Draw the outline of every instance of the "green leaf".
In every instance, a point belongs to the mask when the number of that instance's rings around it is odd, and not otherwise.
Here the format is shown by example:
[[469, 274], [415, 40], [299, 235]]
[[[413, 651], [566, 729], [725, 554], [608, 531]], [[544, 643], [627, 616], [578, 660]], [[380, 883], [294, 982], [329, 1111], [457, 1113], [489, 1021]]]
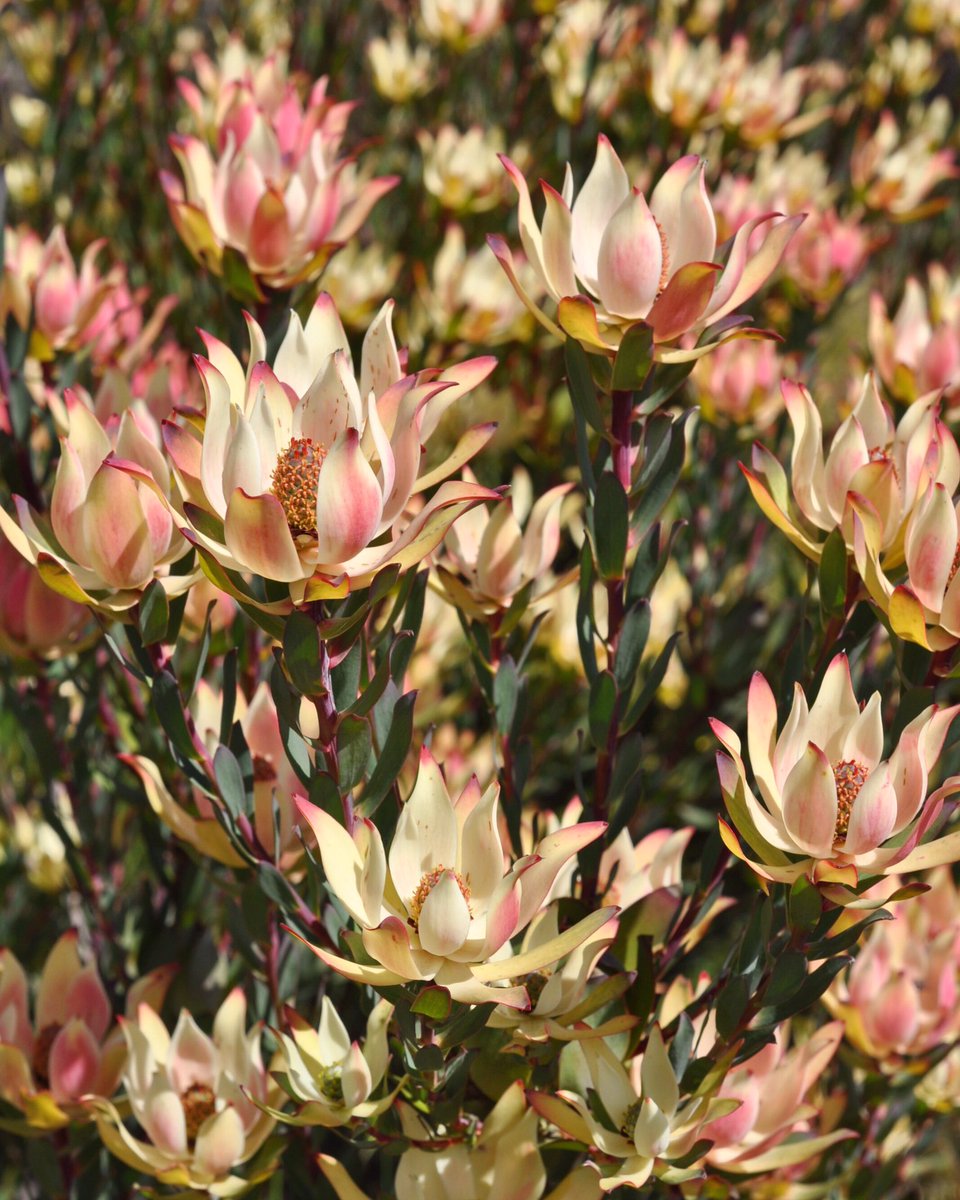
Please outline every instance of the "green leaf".
[[741, 974], [749, 973], [764, 962], [770, 939], [772, 920], [772, 907], [768, 900], [758, 900], [743, 935], [737, 958], [737, 971]]
[[633, 727], [649, 706], [662, 682], [677, 642], [680, 636], [679, 632], [671, 635], [650, 669], [640, 693], [630, 706], [621, 723], [621, 730], [626, 731]]
[[396, 585], [400, 575], [400, 564], [392, 564], [378, 572], [370, 586], [369, 598], [371, 605], [376, 605], [386, 598]]
[[341, 792], [346, 793], [360, 783], [365, 775], [372, 745], [372, 738], [369, 722], [364, 718], [348, 714], [341, 718], [337, 732], [337, 744]]
[[721, 1038], [729, 1038], [736, 1030], [746, 1010], [751, 997], [751, 988], [747, 976], [733, 976], [720, 993], [715, 1011], [717, 1032]]
[[222, 272], [225, 286], [232, 297], [242, 303], [253, 306], [263, 301], [263, 294], [243, 255], [231, 246], [225, 246], [222, 259]]
[[812, 961], [831, 958], [855, 946], [864, 932], [874, 923], [893, 919], [892, 914], [884, 909], [877, 909], [862, 920], [851, 926], [835, 936], [812, 942], [807, 948], [807, 957]]
[[628, 535], [628, 498], [623, 486], [614, 474], [608, 471], [600, 476], [594, 501], [593, 518], [594, 541], [598, 568], [601, 578], [609, 580], [617, 580], [623, 577]]
[[483, 1051], [476, 1055], [470, 1066], [470, 1079], [490, 1100], [497, 1101], [513, 1083], [520, 1081], [526, 1085], [531, 1078], [533, 1066], [524, 1056], [515, 1053]]
[[345, 711], [357, 700], [361, 670], [363, 662], [363, 642], [358, 640], [343, 659], [330, 671], [335, 705], [338, 711]]
[[653, 366], [653, 330], [649, 325], [639, 322], [629, 327], [623, 337], [614, 360], [611, 384], [612, 390], [638, 392], [644, 388]]
[[283, 638], [283, 650], [284, 662], [289, 676], [295, 688], [304, 696], [322, 695], [325, 690], [320, 658], [320, 636], [316, 623], [307, 613], [296, 611], [287, 618]]
[[423, 617], [427, 584], [429, 573], [426, 569], [415, 576], [403, 613], [402, 630], [410, 631], [412, 637], [397, 644], [393, 653], [393, 678], [398, 681], [405, 674], [415, 647]]
[[138, 608], [138, 626], [143, 644], [148, 646], [157, 644], [165, 640], [170, 616], [170, 610], [167, 596], [159, 580], [154, 579], [142, 595]]
[[804, 877], [800, 877], [792, 885], [788, 896], [787, 907], [788, 924], [793, 933], [800, 936], [806, 936], [816, 927], [822, 912], [822, 899], [817, 888]]
[[371, 818], [394, 783], [406, 759], [413, 736], [413, 712], [416, 692], [409, 692], [400, 697], [395, 704], [388, 734], [377, 758], [377, 764], [364, 790], [362, 798], [355, 811], [361, 816]]
[[152, 694], [153, 707], [168, 738], [177, 751], [188, 759], [196, 757], [196, 751], [186, 723], [180, 691], [175, 678], [168, 670], [162, 670], [153, 681]]
[[762, 1016], [763, 1023], [779, 1023], [811, 1006], [823, 995], [837, 975], [849, 966], [852, 961], [850, 956], [842, 956], [825, 961], [807, 977], [790, 999], [775, 1005], [764, 1008], [758, 1016], [758, 1025]]
[[448, 990], [440, 986], [429, 986], [422, 989], [410, 1007], [410, 1011], [436, 1022], [442, 1022], [448, 1020], [452, 1007], [452, 1000]]
[[513, 658], [509, 655], [505, 655], [498, 665], [493, 684], [493, 702], [497, 728], [504, 737], [513, 736], [518, 718], [520, 700], [523, 688], [523, 680], [519, 675]]
[[587, 679], [591, 681], [597, 677], [598, 669], [594, 639], [596, 625], [593, 604], [593, 584], [595, 579], [593, 567], [593, 560], [589, 545], [585, 541], [581, 553], [578, 603], [576, 617], [576, 629], [581, 658]]
[[763, 997], [764, 1006], [773, 1005], [790, 1000], [798, 991], [807, 975], [807, 959], [801, 952], [787, 950], [777, 959]]
[[220, 745], [214, 755], [214, 770], [220, 795], [233, 819], [247, 811], [247, 792], [239, 762], [227, 746]]
[[568, 338], [565, 344], [565, 361], [569, 391], [574, 408], [583, 419], [598, 433], [606, 435], [604, 418], [598, 403], [596, 388], [591, 372], [587, 354], [579, 343]]
[[614, 676], [608, 669], [597, 675], [591, 686], [588, 714], [589, 728], [591, 739], [598, 750], [603, 750], [607, 747], [616, 716], [616, 710], [619, 693]]
[[819, 566], [819, 583], [820, 605], [825, 618], [843, 615], [846, 609], [847, 550], [843, 536], [839, 529], [833, 529], [823, 546]]
[[646, 644], [651, 624], [651, 610], [649, 602], [645, 599], [637, 600], [626, 612], [621, 625], [614, 666], [614, 673], [619, 689], [629, 694], [632, 690]]
[[[631, 523], [635, 536], [642, 538], [659, 515], [673, 493], [683, 467], [686, 449], [685, 428], [693, 410], [689, 410], [672, 420], [662, 416], [653, 419], [648, 426], [644, 440], [644, 461], [635, 490], [640, 498], [634, 509]], [[668, 428], [659, 428], [665, 421]]]

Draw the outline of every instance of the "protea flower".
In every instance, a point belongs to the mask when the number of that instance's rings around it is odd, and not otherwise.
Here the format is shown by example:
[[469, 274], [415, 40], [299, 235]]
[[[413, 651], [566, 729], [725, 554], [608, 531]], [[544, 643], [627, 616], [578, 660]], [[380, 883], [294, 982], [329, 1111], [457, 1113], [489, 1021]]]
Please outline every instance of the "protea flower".
[[960, 585], [957, 581], [957, 568], [960, 563], [960, 500], [952, 496], [946, 484], [930, 480], [907, 523], [903, 552], [907, 572], [899, 583], [895, 582], [899, 573], [891, 571], [882, 552], [882, 530], [875, 513], [860, 505], [855, 506], [852, 521], [854, 532], [854, 558], [870, 598], [886, 616], [892, 630], [897, 636], [924, 646], [928, 650], [947, 650], [960, 640]]
[[726, 846], [764, 879], [791, 882], [802, 875], [854, 884], [859, 877], [919, 869], [960, 859], [960, 833], [922, 845], [917, 844], [941, 810], [944, 797], [960, 790], [960, 775], [927, 797], [928, 779], [959, 706], [929, 706], [905, 727], [893, 752], [884, 758], [880, 692], [875, 692], [862, 708], [855, 697], [846, 656], [839, 653], [830, 663], [812, 708], [798, 685], [790, 715], [779, 734], [776, 704], [770, 685], [759, 672], [752, 677], [747, 708], [747, 745], [760, 800], [749, 787], [739, 736], [720, 721], [711, 720], [711, 727], [727, 752], [716, 755], [721, 788], [733, 825], [760, 860], [748, 859], [731, 828], [720, 820]]
[[250, 81], [234, 81], [218, 119], [218, 151], [215, 158], [206, 142], [192, 136], [174, 135], [169, 141], [183, 172], [183, 183], [168, 172], [161, 172], [161, 182], [175, 226], [189, 251], [216, 275], [224, 274], [224, 254], [229, 250], [242, 255], [253, 278], [268, 287], [283, 289], [317, 278], [333, 250], [355, 234], [379, 198], [396, 185], [398, 177], [385, 177], [361, 183], [351, 160], [337, 157], [352, 104], [333, 104], [326, 95], [326, 78], [314, 84], [305, 111], [293, 85], [286, 86], [278, 103], [271, 88], [264, 97]]
[[377, 966], [361, 965], [321, 948], [311, 947], [322, 960], [352, 981], [386, 986], [427, 980], [447, 989], [454, 999], [464, 1003], [496, 1002], [520, 1009], [528, 1008], [531, 1000], [524, 985], [491, 986], [540, 971], [576, 948], [616, 912], [612, 909], [596, 911], [562, 934], [517, 955], [510, 954], [510, 939], [523, 930], [538, 912], [559, 870], [572, 856], [603, 833], [604, 822], [582, 823], [543, 839], [532, 853], [507, 868], [497, 820], [499, 789], [495, 783], [482, 794], [474, 777], [454, 803], [450, 800], [440, 768], [428, 750], [423, 749], [415, 788], [402, 809], [388, 854], [384, 850], [378, 830], [369, 820], [357, 821], [352, 835], [320, 808], [301, 798], [296, 803], [316, 837], [328, 886], [361, 929], [364, 947]]
[[556, 583], [548, 573], [559, 548], [561, 504], [573, 485], [564, 484], [550, 489], [534, 501], [529, 476], [518, 470], [514, 475], [510, 498], [490, 509], [479, 505], [460, 518], [447, 535], [444, 545], [445, 553], [436, 566], [440, 580], [451, 602], [464, 612], [477, 616], [507, 609], [518, 592], [529, 586], [532, 599], [541, 599]]
[[950, 404], [960, 390], [960, 280], [950, 280], [941, 263], [932, 263], [928, 269], [929, 287], [927, 292], [915, 277], [907, 278], [902, 300], [894, 315], [889, 317], [883, 297], [878, 293], [871, 294], [868, 342], [875, 367], [891, 393], [908, 403], [933, 390], [941, 390]]
[[[212, 1038], [203, 1033], [187, 1010], [182, 1010], [172, 1037], [154, 1010], [141, 1003], [134, 1019], [121, 1023], [129, 1054], [123, 1081], [130, 1108], [145, 1137], [133, 1136], [115, 1105], [100, 1099], [89, 1100], [101, 1138], [108, 1149], [124, 1162], [166, 1184], [223, 1197], [236, 1196], [249, 1182], [231, 1172], [257, 1152], [274, 1126], [274, 1118], [261, 1108], [275, 1095], [260, 1056], [261, 1023], [246, 1031], [246, 1001], [239, 987], [228, 995], [215, 1017]], [[256, 1178], [266, 1178], [274, 1168], [271, 1163]]]
[[[404, 1134], [415, 1142], [400, 1158], [394, 1183], [397, 1200], [466, 1200], [541, 1200], [548, 1181], [537, 1143], [537, 1113], [526, 1104], [522, 1083], [510, 1084], [484, 1120], [475, 1142], [448, 1136], [451, 1131], [441, 1130], [435, 1137], [423, 1117], [404, 1104], [398, 1105]], [[592, 1166], [584, 1165], [574, 1168], [544, 1200], [601, 1200], [599, 1174]], [[340, 1162], [328, 1154], [320, 1154], [316, 1160], [339, 1200], [369, 1200], [358, 1188]]]
[[323, 996], [320, 1021], [317, 1030], [290, 1008], [284, 1012], [290, 1033], [280, 1032], [280, 1052], [284, 1061], [289, 1089], [302, 1104], [294, 1116], [271, 1110], [276, 1119], [300, 1126], [338, 1127], [353, 1121], [374, 1121], [394, 1101], [395, 1091], [375, 1100], [371, 1098], [385, 1077], [389, 1060], [387, 1033], [394, 1007], [382, 999], [375, 1005], [369, 1016], [363, 1045], [351, 1040], [343, 1022], [328, 996]]
[[58, 657], [77, 646], [90, 622], [89, 610], [52, 590], [43, 581], [39, 571], [19, 554], [0, 532], [0, 652], [17, 657]]
[[[743, 225], [730, 244], [723, 266], [718, 261], [716, 221], [704, 180], [705, 162], [692, 154], [672, 164], [655, 188], [648, 203], [640, 191], [632, 187], [622, 163], [608, 140], [601, 135], [593, 168], [576, 198], [569, 167], [562, 193], [543, 183], [546, 208], [542, 223], [537, 225], [527, 185], [518, 167], [506, 157], [502, 160], [519, 193], [519, 225], [523, 250], [551, 299], [556, 302], [559, 327], [531, 301], [519, 283], [510, 251], [501, 237], [493, 236], [488, 241], [520, 295], [544, 326], [556, 335], [574, 337], [592, 352], [614, 354], [628, 326], [641, 320], [652, 326], [654, 341], [662, 347], [686, 334], [698, 334], [731, 316], [771, 275], [802, 218], [769, 213]], [[658, 350], [662, 361], [691, 361], [719, 343], [734, 322], [726, 321], [711, 341], [692, 350]], [[748, 253], [748, 243], [758, 228], [766, 231], [759, 248]]]
[[[811, 1129], [819, 1110], [808, 1096], [832, 1060], [843, 1037], [843, 1022], [833, 1021], [819, 1029], [804, 1041], [789, 1046], [789, 1023], [777, 1027], [774, 1041], [727, 1073], [717, 1095], [722, 1098], [739, 1101], [739, 1108], [705, 1125], [701, 1135], [714, 1143], [705, 1160], [711, 1165], [736, 1174], [751, 1174], [771, 1171], [806, 1163], [836, 1142], [854, 1136], [849, 1130], [837, 1130], [817, 1135]], [[710, 1045], [700, 1041], [701, 1053], [707, 1053]], [[800, 1132], [809, 1136], [790, 1138]]]
[[46, 584], [66, 597], [108, 612], [122, 612], [138, 602], [145, 588], [157, 578], [170, 597], [187, 590], [196, 575], [170, 575], [170, 566], [189, 550], [174, 524], [170, 509], [170, 469], [160, 450], [144, 435], [130, 411], [123, 414], [115, 429], [115, 444], [82, 399], [66, 393], [69, 432], [62, 440], [49, 517], [33, 510], [20, 496], [14, 496], [18, 522], [0, 509], [0, 528], [20, 555], [37, 566]]
[[294, 312], [272, 368], [264, 360], [264, 338], [259, 326], [248, 317], [251, 349], [247, 372], [223, 342], [204, 334], [209, 357], [197, 360], [208, 400], [202, 435], [192, 425], [165, 425], [165, 442], [184, 494], [184, 532], [204, 555], [227, 569], [289, 584], [294, 602], [344, 595], [351, 588], [366, 586], [380, 569], [392, 563], [409, 568], [431, 551], [460, 513], [497, 493], [473, 484], [449, 481], [411, 517], [406, 512], [416, 494], [449, 475], [482, 446], [494, 430], [490, 424], [470, 430], [446, 461], [420, 477], [422, 450], [446, 407], [486, 378], [496, 360], [478, 357], [438, 374], [403, 375], [391, 325], [392, 301], [386, 303], [364, 338], [359, 382], [355, 379], [347, 338], [330, 297], [321, 294], [304, 329]]
[[[541, 1116], [578, 1141], [595, 1147], [612, 1162], [612, 1169], [606, 1167], [599, 1185], [605, 1194], [622, 1187], [641, 1189], [654, 1172], [667, 1182], [679, 1182], [697, 1173], [670, 1167], [670, 1159], [681, 1159], [695, 1144], [706, 1121], [722, 1116], [737, 1108], [737, 1101], [712, 1098], [705, 1092], [681, 1103], [680, 1089], [658, 1026], [651, 1028], [645, 1051], [626, 1067], [603, 1039], [577, 1041], [576, 1050], [582, 1057], [582, 1094], [564, 1089], [555, 1094], [533, 1093], [529, 1101]], [[609, 1126], [583, 1098], [590, 1087], [599, 1095]]]
[[790, 484], [798, 513], [789, 506], [785, 473], [771, 454], [760, 445], [754, 446], [753, 469], [742, 468], [753, 495], [763, 512], [807, 557], [819, 562], [824, 534], [839, 528], [849, 549], [854, 547], [854, 514], [858, 510], [871, 514], [877, 529], [877, 550], [888, 569], [903, 562], [905, 526], [917, 503], [931, 483], [943, 484], [952, 495], [960, 478], [960, 453], [953, 436], [939, 417], [938, 396], [932, 393], [910, 407], [895, 427], [890, 408], [879, 395], [873, 375], [866, 374], [854, 409], [837, 431], [825, 456], [819, 411], [806, 387], [787, 380], [781, 386], [794, 433]]
[[[114, 1025], [112, 1007], [94, 963], [83, 964], [78, 953], [76, 931], [71, 931], [58, 938], [44, 964], [31, 1023], [27, 976], [11, 950], [0, 950], [0, 1099], [23, 1112], [29, 1126], [53, 1130], [88, 1115], [80, 1100], [89, 1095], [110, 1097], [118, 1086], [126, 1055], [122, 1033]], [[135, 1012], [140, 1004], [151, 1011], [161, 1005], [175, 969], [164, 966], [136, 982], [128, 992], [127, 1013]]]
[[895, 1071], [905, 1058], [923, 1056], [960, 1039], [960, 1010], [957, 1003], [960, 990], [960, 897], [949, 867], [943, 866], [927, 875], [930, 891], [889, 906], [893, 919], [871, 926], [851, 967], [823, 997], [827, 1008], [845, 1024], [847, 1038], [860, 1050]]

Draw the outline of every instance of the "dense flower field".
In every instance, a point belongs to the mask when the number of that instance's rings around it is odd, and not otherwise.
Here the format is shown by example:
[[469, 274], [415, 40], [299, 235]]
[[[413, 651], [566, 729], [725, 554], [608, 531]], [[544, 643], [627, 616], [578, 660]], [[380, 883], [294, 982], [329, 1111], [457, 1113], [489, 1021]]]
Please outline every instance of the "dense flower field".
[[199, 1196], [318, 1200], [599, 1200], [604, 1196], [726, 1200], [946, 1200], [957, 1195], [960, 1066], [960, 351], [960, 7], [952, 0], [625, 3], [618, 0], [94, 0], [0, 1], [0, 1200]]

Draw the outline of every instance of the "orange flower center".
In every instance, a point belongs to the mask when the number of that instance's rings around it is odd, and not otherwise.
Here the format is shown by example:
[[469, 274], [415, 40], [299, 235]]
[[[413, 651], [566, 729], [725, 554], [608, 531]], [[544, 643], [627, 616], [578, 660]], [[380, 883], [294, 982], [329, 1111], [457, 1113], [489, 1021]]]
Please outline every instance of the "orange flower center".
[[192, 1144], [195, 1140], [202, 1124], [215, 1113], [215, 1094], [206, 1084], [194, 1083], [182, 1093], [180, 1098], [184, 1114], [188, 1141]]
[[272, 490], [282, 507], [292, 534], [296, 536], [300, 534], [316, 535], [316, 506], [320, 469], [327, 452], [322, 443], [315, 442], [310, 438], [293, 438], [287, 448], [279, 454], [272, 477]]
[[51, 1023], [41, 1030], [36, 1040], [31, 1064], [34, 1077], [38, 1083], [45, 1084], [49, 1082], [49, 1060], [53, 1042], [63, 1026], [58, 1023]]
[[427, 897], [442, 877], [447, 874], [452, 875], [469, 907], [470, 889], [468, 884], [457, 871], [441, 865], [423, 875], [407, 907], [410, 915], [411, 922], [416, 926], [419, 920], [420, 914]]
[[659, 234], [660, 238], [662, 254], [662, 264], [661, 271], [658, 283], [657, 296], [662, 292], [670, 278], [670, 257], [668, 244], [662, 226], [656, 218], [653, 218]]
[[958, 569], [960, 569], [960, 538], [958, 540], [950, 571], [948, 576], [947, 585], [949, 587], [957, 573]]
[[869, 775], [869, 769], [857, 760], [845, 760], [834, 765], [833, 770], [836, 786], [838, 806], [834, 837], [834, 845], [838, 844], [846, 838], [853, 804]]

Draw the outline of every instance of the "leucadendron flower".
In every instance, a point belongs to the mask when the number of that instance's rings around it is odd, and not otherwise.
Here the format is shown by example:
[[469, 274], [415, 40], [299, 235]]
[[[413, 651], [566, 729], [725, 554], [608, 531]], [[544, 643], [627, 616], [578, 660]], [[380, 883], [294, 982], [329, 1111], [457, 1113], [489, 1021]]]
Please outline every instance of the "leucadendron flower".
[[952, 495], [960, 478], [960, 454], [955, 439], [939, 417], [938, 394], [932, 393], [913, 404], [895, 427], [891, 408], [881, 399], [872, 373], [865, 375], [856, 406], [834, 435], [828, 453], [824, 455], [822, 423], [817, 407], [805, 386], [784, 380], [781, 389], [794, 434], [790, 487], [795, 505], [790, 504], [785, 473], [772, 454], [760, 445], [754, 446], [753, 469], [742, 468], [752, 494], [766, 516], [809, 558], [819, 562], [825, 537], [838, 528], [848, 548], [855, 547], [855, 513], [869, 513], [876, 528], [876, 550], [888, 570], [903, 564], [906, 522], [931, 483], [942, 483]]
[[426, 981], [447, 989], [453, 999], [466, 1004], [492, 1002], [519, 1009], [530, 1008], [530, 997], [523, 983], [509, 983], [554, 964], [584, 942], [617, 911], [610, 908], [594, 912], [563, 933], [516, 955], [510, 952], [510, 940], [523, 930], [539, 911], [558, 872], [571, 857], [602, 834], [606, 823], [594, 821], [566, 828], [541, 840], [533, 852], [507, 867], [497, 821], [499, 786], [493, 783], [483, 794], [474, 777], [454, 803], [450, 799], [440, 767], [428, 750], [423, 749], [415, 788], [401, 810], [388, 855], [375, 825], [367, 819], [357, 820], [352, 834], [320, 808], [299, 797], [296, 804], [315, 835], [328, 886], [360, 928], [364, 948], [376, 965], [356, 963], [321, 947], [310, 947], [322, 960], [352, 981], [380, 986]]
[[170, 598], [187, 590], [196, 577], [194, 573], [172, 574], [169, 567], [190, 550], [175, 526], [170, 507], [170, 469], [160, 450], [143, 434], [130, 410], [123, 414], [110, 436], [83, 401], [67, 392], [66, 399], [70, 430], [61, 441], [61, 451], [48, 514], [38, 513], [20, 496], [14, 496], [16, 521], [0, 508], [0, 529], [23, 558], [37, 566], [46, 585], [70, 599], [109, 613], [123, 612], [138, 603], [144, 590], [156, 579]]
[[[770, 212], [743, 224], [727, 248], [718, 249], [716, 220], [704, 179], [705, 161], [690, 154], [669, 167], [653, 190], [649, 204], [639, 189], [631, 187], [625, 168], [607, 138], [600, 136], [593, 168], [576, 197], [569, 166], [561, 194], [544, 182], [545, 212], [541, 224], [536, 221], [527, 184], [518, 167], [506, 156], [502, 160], [518, 191], [520, 237], [526, 257], [557, 308], [557, 324], [539, 308], [521, 287], [510, 251], [502, 237], [491, 235], [488, 242], [523, 300], [541, 323], [558, 337], [574, 337], [593, 353], [614, 354], [627, 328], [641, 320], [651, 326], [659, 360], [681, 362], [698, 358], [730, 335], [733, 314], [770, 277], [803, 217], [786, 217]], [[717, 325], [706, 343], [693, 349], [664, 349], [685, 334], [696, 335]], [[764, 233], [756, 246], [758, 229]]]
[[133, 1134], [116, 1106], [104, 1099], [89, 1100], [103, 1144], [127, 1165], [156, 1178], [159, 1182], [220, 1197], [235, 1197], [272, 1173], [275, 1163], [264, 1167], [248, 1180], [232, 1172], [255, 1155], [275, 1125], [274, 1117], [260, 1107], [276, 1100], [277, 1091], [264, 1067], [260, 1047], [262, 1024], [246, 1029], [246, 999], [238, 987], [229, 994], [215, 1016], [212, 1039], [201, 1030], [187, 1010], [183, 1008], [172, 1036], [154, 1010], [141, 1003], [134, 1018], [121, 1023], [129, 1054], [123, 1080], [129, 1109], [143, 1136]]
[[893, 634], [931, 650], [944, 651], [960, 642], [960, 582], [956, 581], [960, 558], [960, 499], [949, 491], [947, 484], [930, 480], [909, 518], [906, 528], [903, 551], [906, 572], [891, 570], [882, 552], [882, 528], [876, 514], [866, 506], [856, 505], [853, 512], [854, 559], [870, 598], [885, 615]]
[[[705, 1089], [683, 1101], [659, 1026], [652, 1027], [645, 1050], [626, 1067], [606, 1042], [598, 1038], [576, 1042], [573, 1053], [580, 1055], [581, 1093], [563, 1089], [555, 1094], [533, 1093], [529, 1101], [540, 1115], [579, 1142], [595, 1147], [605, 1160], [599, 1185], [605, 1194], [622, 1187], [641, 1189], [654, 1172], [665, 1183], [679, 1183], [700, 1173], [695, 1169], [671, 1167], [670, 1159], [682, 1159], [698, 1140], [705, 1122], [723, 1116], [739, 1106], [737, 1101], [715, 1098]], [[597, 1093], [610, 1124], [600, 1119], [585, 1097], [590, 1087]]]
[[364, 1043], [352, 1041], [342, 1020], [326, 994], [322, 1001], [319, 1027], [315, 1029], [292, 1009], [285, 1010], [287, 1032], [279, 1031], [280, 1051], [284, 1062], [289, 1090], [302, 1105], [294, 1115], [270, 1109], [273, 1116], [286, 1123], [301, 1126], [338, 1127], [354, 1121], [373, 1121], [391, 1105], [396, 1093], [389, 1093], [377, 1099], [371, 1098], [385, 1077], [389, 1060], [387, 1034], [394, 1007], [383, 999], [375, 1005], [368, 1018]]
[[[491, 1111], [477, 1124], [478, 1136], [464, 1141], [461, 1128], [456, 1131], [441, 1129], [434, 1134], [424, 1118], [407, 1105], [398, 1105], [404, 1134], [416, 1142], [400, 1158], [393, 1187], [398, 1200], [541, 1200], [547, 1185], [546, 1171], [538, 1147], [537, 1113], [527, 1105], [522, 1084], [518, 1082], [508, 1086]], [[576, 1166], [544, 1200], [599, 1200], [602, 1195], [598, 1173], [589, 1165]], [[343, 1165], [330, 1155], [320, 1154], [316, 1160], [339, 1200], [369, 1200], [353, 1182]]]
[[[926, 708], [904, 728], [894, 749], [885, 757], [880, 693], [876, 691], [862, 707], [854, 694], [847, 657], [839, 653], [828, 667], [812, 707], [797, 684], [790, 716], [779, 733], [776, 701], [768, 681], [758, 672], [752, 677], [747, 708], [747, 742], [750, 764], [760, 798], [750, 789], [738, 734], [714, 718], [710, 725], [727, 752], [716, 755], [721, 788], [733, 829], [721, 819], [721, 832], [726, 846], [764, 879], [789, 883], [805, 875], [817, 880], [855, 884], [859, 877], [917, 870], [960, 859], [960, 832], [923, 844], [922, 839], [941, 810], [945, 798], [960, 791], [960, 776], [954, 776], [928, 797], [928, 780], [960, 705]], [[755, 856], [752, 860], [740, 845], [734, 828]]]
[[[445, 409], [484, 380], [496, 363], [492, 357], [475, 358], [440, 372], [403, 373], [391, 325], [393, 301], [386, 302], [365, 336], [357, 381], [347, 338], [330, 296], [321, 293], [304, 328], [294, 312], [272, 368], [266, 361], [262, 329], [249, 317], [250, 355], [246, 371], [231, 350], [212, 336], [204, 335], [209, 358], [197, 358], [206, 394], [206, 415], [201, 433], [193, 424], [165, 424], [165, 443], [180, 482], [184, 503], [175, 513], [220, 587], [236, 589], [224, 571], [250, 573], [288, 585], [293, 603], [340, 596], [368, 584], [379, 570], [393, 564], [407, 570], [431, 552], [460, 513], [498, 494], [478, 485], [447, 479], [491, 437], [492, 424], [469, 429], [445, 461], [421, 474], [423, 450]], [[446, 479], [431, 499], [420, 505], [419, 493]]]
[[[27, 975], [11, 950], [0, 949], [0, 1099], [22, 1112], [30, 1128], [59, 1129], [74, 1120], [87, 1120], [88, 1113], [81, 1101], [89, 1095], [109, 1097], [117, 1090], [126, 1055], [122, 1033], [114, 1026], [113, 1010], [95, 963], [83, 963], [78, 952], [76, 931], [69, 931], [60, 937], [48, 955], [42, 971], [31, 1022]], [[127, 1000], [128, 1018], [141, 1005], [152, 1010], [161, 1006], [175, 969], [163, 966], [132, 985]]]
[[889, 905], [892, 919], [871, 926], [850, 969], [836, 981], [822, 999], [829, 1011], [845, 1025], [847, 1040], [887, 1069], [895, 1072], [907, 1058], [916, 1060], [960, 1039], [960, 897], [949, 867], [943, 866], [927, 875], [930, 891]]

